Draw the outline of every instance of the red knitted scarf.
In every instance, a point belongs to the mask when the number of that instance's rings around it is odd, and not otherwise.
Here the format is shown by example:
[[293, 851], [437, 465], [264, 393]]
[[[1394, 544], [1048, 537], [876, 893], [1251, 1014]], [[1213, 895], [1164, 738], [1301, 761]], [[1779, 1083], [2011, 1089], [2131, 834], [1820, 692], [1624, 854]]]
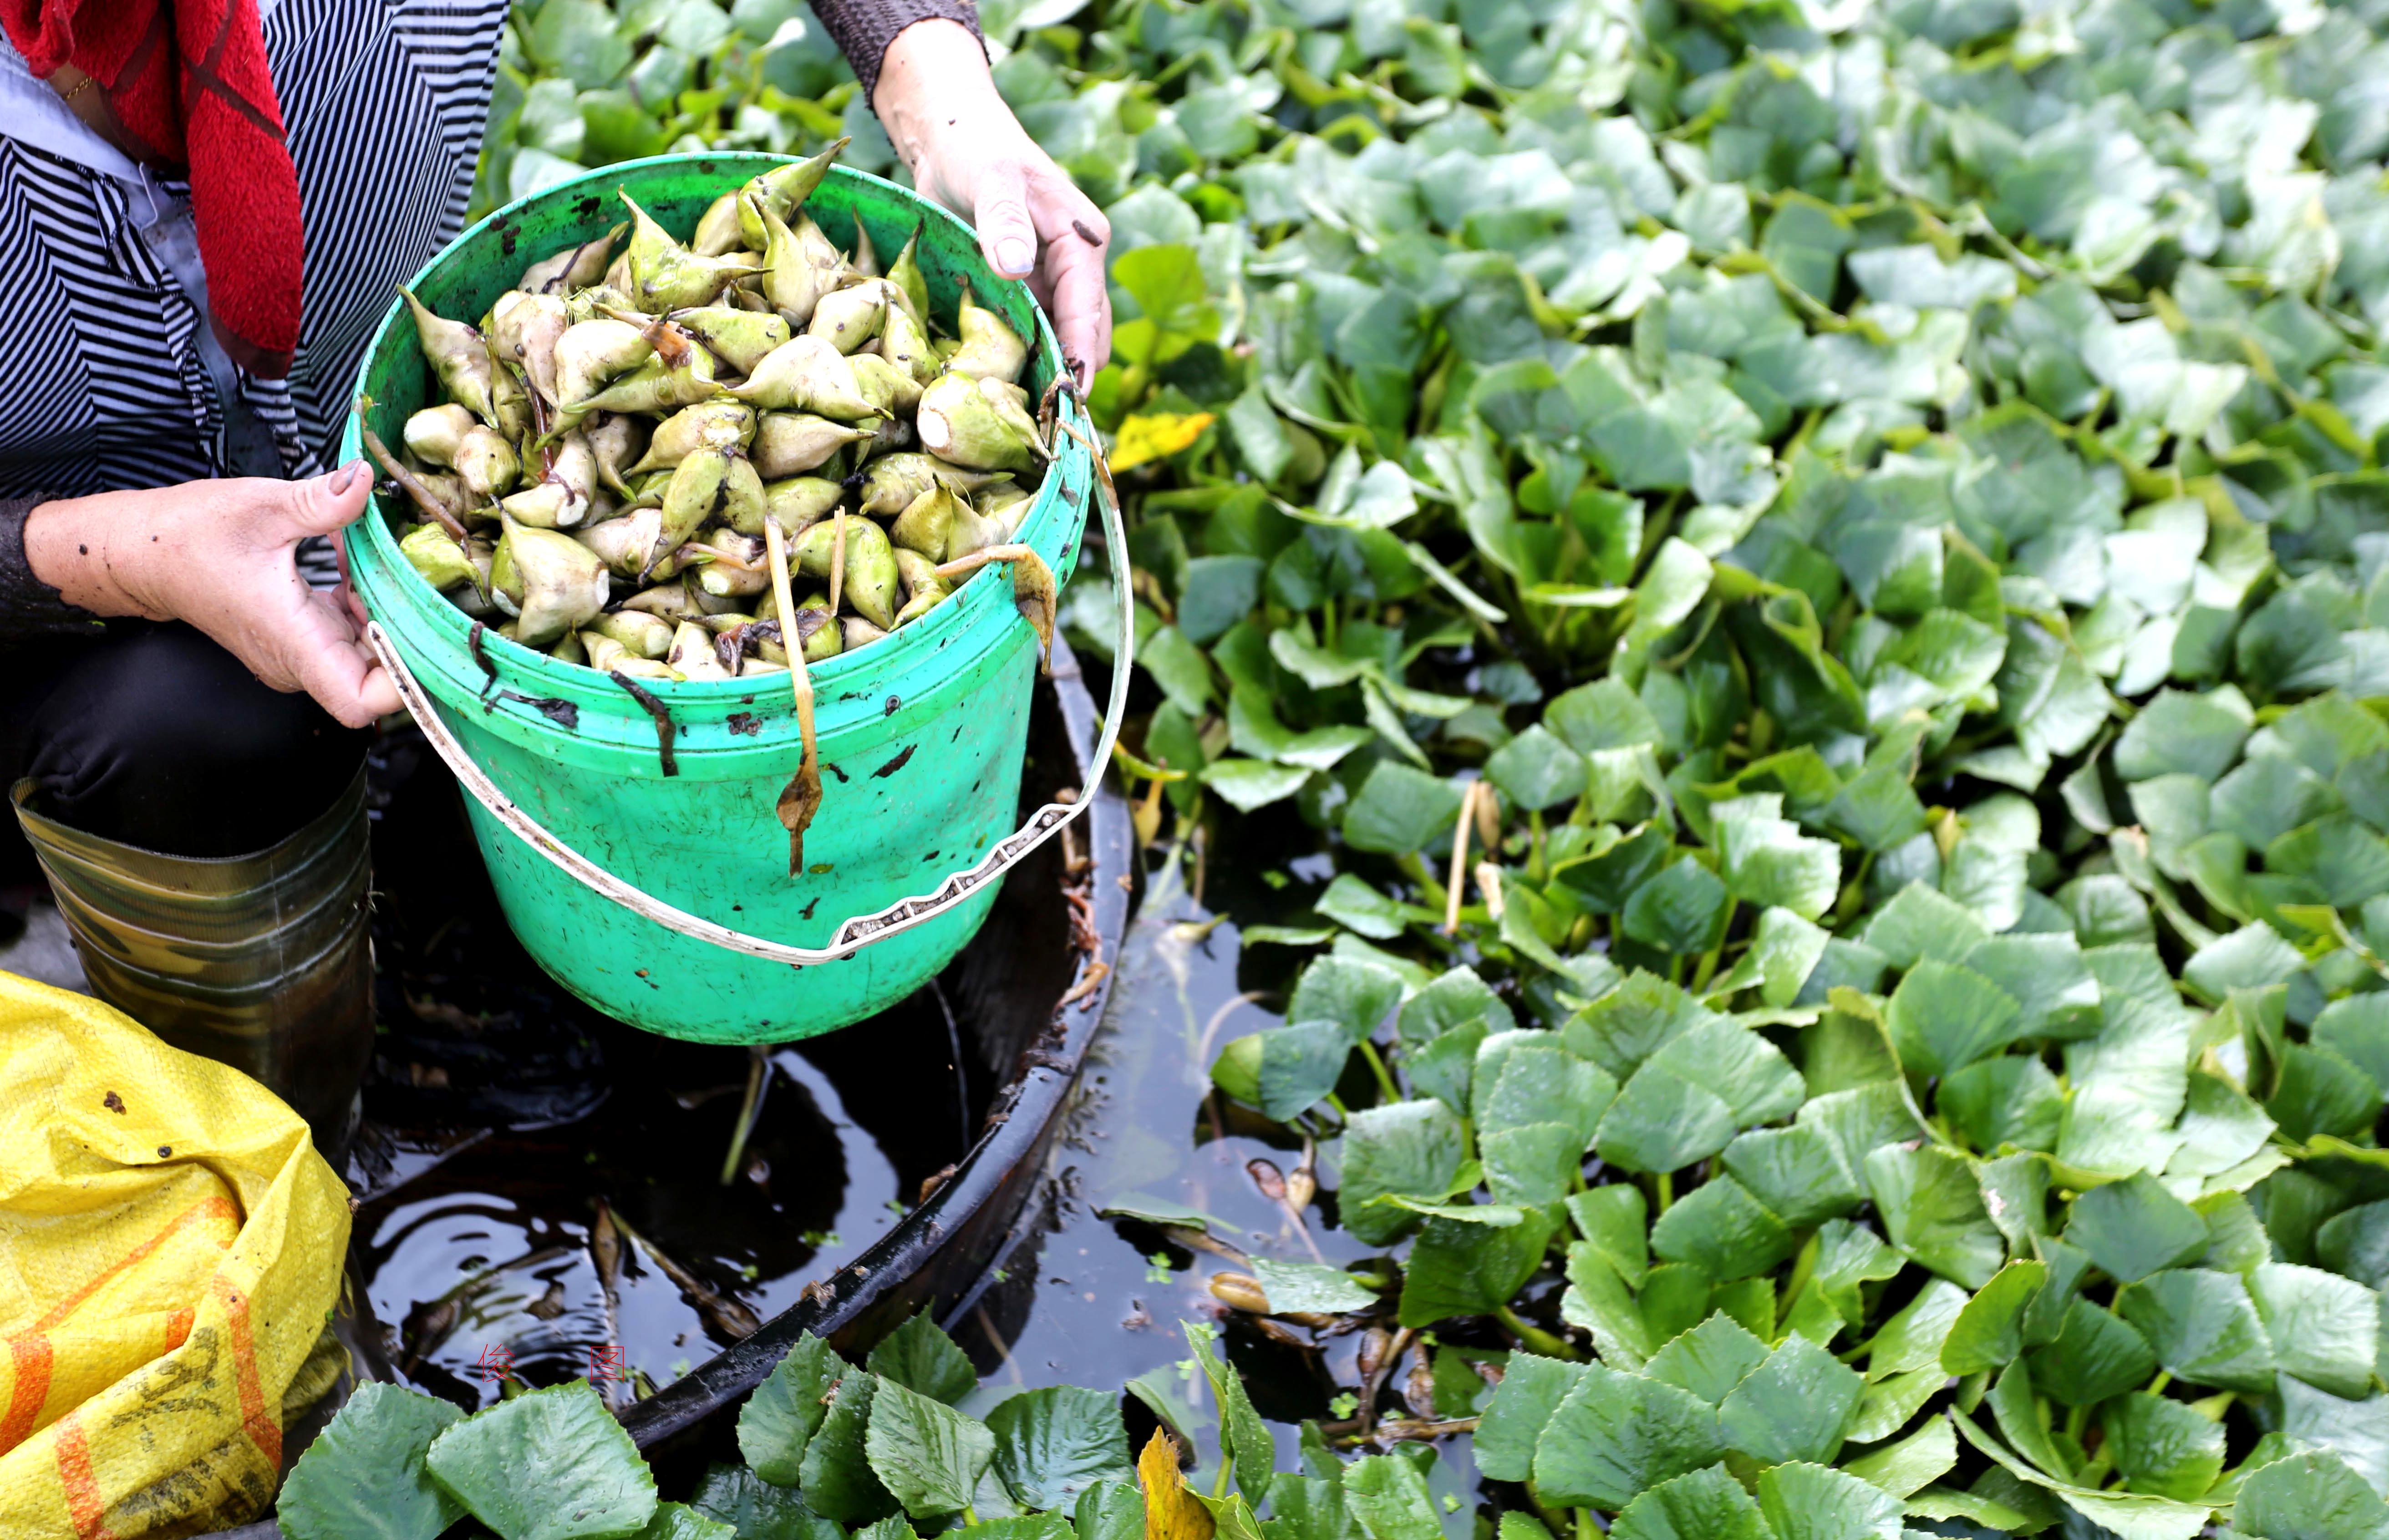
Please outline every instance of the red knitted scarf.
[[254, 0], [0, 0], [0, 26], [34, 72], [45, 77], [69, 64], [93, 78], [145, 160], [188, 169], [197, 236], [208, 279], [212, 326], [233, 359], [255, 375], [276, 379], [287, 374], [300, 334], [303, 236], [301, 207]]

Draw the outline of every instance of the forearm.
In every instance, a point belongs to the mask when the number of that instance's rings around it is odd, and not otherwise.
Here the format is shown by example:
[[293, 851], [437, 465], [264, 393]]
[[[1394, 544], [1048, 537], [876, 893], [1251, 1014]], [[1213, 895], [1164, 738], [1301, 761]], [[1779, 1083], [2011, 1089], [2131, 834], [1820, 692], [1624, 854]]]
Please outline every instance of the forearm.
[[[867, 100], [877, 102], [876, 90], [885, 71], [884, 58], [897, 41], [911, 30], [958, 33], [967, 37], [972, 66], [982, 78], [986, 73], [986, 58], [979, 38], [976, 6], [971, 0], [816, 0], [813, 10], [847, 57], [861, 83]], [[920, 27], [916, 24], [941, 19], [951, 26]]]
[[917, 167], [941, 131], [967, 125], [974, 135], [999, 134], [1026, 142], [1026, 135], [997, 92], [977, 34], [951, 20], [926, 20], [909, 27], [887, 45], [871, 100], [899, 158], [909, 167]]
[[72, 602], [55, 579], [60, 571], [53, 559], [34, 560], [32, 548], [38, 540], [46, 546], [48, 541], [33, 533], [32, 527], [50, 523], [30, 517], [39, 509], [50, 506], [43, 497], [32, 496], [0, 501], [0, 644], [33, 637], [90, 632], [98, 623], [97, 614]]
[[140, 494], [121, 492], [39, 502], [29, 508], [20, 525], [21, 547], [26, 571], [36, 583], [55, 593], [59, 604], [87, 617], [176, 618], [147, 598], [142, 575], [185, 556], [178, 532], [149, 516], [156, 500]]

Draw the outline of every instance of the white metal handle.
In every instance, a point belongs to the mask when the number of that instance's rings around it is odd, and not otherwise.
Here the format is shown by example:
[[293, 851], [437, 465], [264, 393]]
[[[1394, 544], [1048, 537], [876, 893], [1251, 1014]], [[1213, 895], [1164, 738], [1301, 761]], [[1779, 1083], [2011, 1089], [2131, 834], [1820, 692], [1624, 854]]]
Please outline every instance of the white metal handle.
[[732, 951], [801, 967], [847, 960], [862, 948], [926, 922], [961, 903], [1017, 863], [1091, 807], [1116, 745], [1126, 704], [1133, 653], [1133, 617], [1128, 545], [1117, 503], [1098, 465], [1090, 490], [1102, 510], [1120, 628], [1107, 705], [1087, 781], [1073, 803], [1047, 803], [971, 869], [949, 875], [934, 891], [841, 923], [827, 948], [807, 948], [758, 937], [674, 908], [606, 870], [556, 836], [505, 795], [455, 739], [379, 623], [368, 621], [364, 635], [390, 673], [415, 721], [468, 793], [518, 838], [592, 891], [666, 928]]

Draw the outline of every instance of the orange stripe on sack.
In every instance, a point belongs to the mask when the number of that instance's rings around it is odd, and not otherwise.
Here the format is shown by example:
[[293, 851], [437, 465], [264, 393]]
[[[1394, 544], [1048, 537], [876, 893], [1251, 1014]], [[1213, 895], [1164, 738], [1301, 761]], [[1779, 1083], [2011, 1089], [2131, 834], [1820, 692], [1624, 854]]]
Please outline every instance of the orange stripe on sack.
[[91, 1462], [88, 1445], [80, 1422], [79, 1410], [68, 1413], [56, 1426], [57, 1462], [70, 1517], [80, 1540], [114, 1540], [106, 1524], [106, 1508]]
[[162, 1352], [171, 1353], [177, 1350], [186, 1343], [195, 1320], [195, 1309], [186, 1305], [172, 1311], [168, 1318]]
[[[225, 1218], [238, 1225], [241, 1214], [229, 1199], [220, 1194], [204, 1199], [168, 1222], [158, 1233], [130, 1250], [124, 1256], [60, 1301], [33, 1325], [36, 1331], [44, 1331], [57, 1326], [115, 1278], [137, 1265], [183, 1230], [207, 1218]], [[229, 1250], [231, 1243], [228, 1240], [222, 1249]]]
[[27, 1334], [7, 1339], [6, 1344], [12, 1363], [13, 1387], [5, 1415], [0, 1417], [0, 1457], [7, 1454], [32, 1435], [52, 1383], [53, 1348], [46, 1335]]
[[244, 1426], [250, 1437], [278, 1472], [282, 1455], [282, 1431], [277, 1418], [266, 1412], [251, 1331], [248, 1299], [219, 1274], [211, 1285], [225, 1305]]

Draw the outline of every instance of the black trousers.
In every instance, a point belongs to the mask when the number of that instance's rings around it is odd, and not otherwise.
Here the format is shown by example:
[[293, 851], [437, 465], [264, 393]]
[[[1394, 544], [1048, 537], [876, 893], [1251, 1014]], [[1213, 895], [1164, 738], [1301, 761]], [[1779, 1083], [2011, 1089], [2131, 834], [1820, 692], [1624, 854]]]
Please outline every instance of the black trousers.
[[[36, 809], [78, 831], [170, 855], [211, 858], [250, 854], [280, 842], [323, 812], [347, 786], [362, 760], [370, 732], [343, 727], [303, 694], [279, 694], [258, 681], [241, 662], [197, 630], [180, 624], [118, 622], [91, 638], [49, 639], [0, 649], [0, 792], [30, 776]], [[0, 885], [38, 882], [38, 868], [12, 813], [0, 818]]]

